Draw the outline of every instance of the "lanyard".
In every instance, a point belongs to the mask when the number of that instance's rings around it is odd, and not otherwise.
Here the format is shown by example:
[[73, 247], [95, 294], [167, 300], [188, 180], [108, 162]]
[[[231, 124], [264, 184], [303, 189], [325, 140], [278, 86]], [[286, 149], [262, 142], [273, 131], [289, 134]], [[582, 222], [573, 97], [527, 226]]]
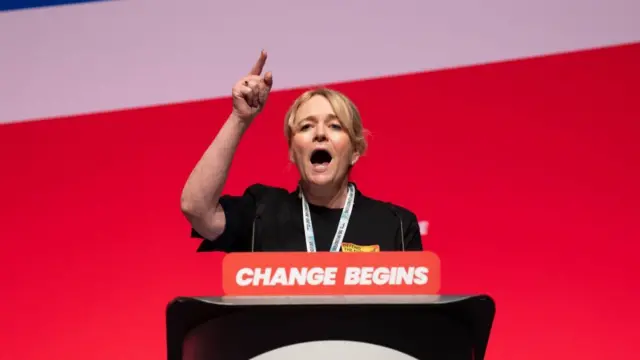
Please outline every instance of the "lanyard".
[[[330, 251], [333, 252], [339, 252], [351, 214], [355, 197], [355, 190], [353, 185], [349, 183], [346, 202], [342, 212], [338, 226]], [[302, 193], [303, 220], [307, 251], [310, 252], [316, 252], [316, 245], [309, 207], [308, 203]]]

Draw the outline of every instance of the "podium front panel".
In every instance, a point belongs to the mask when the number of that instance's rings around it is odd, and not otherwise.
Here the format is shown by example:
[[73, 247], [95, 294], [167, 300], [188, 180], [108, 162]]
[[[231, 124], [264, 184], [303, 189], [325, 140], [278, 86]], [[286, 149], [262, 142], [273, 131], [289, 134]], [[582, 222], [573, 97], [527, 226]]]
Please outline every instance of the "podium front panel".
[[286, 359], [291, 356], [299, 358], [300, 354], [310, 352], [306, 358], [349, 358], [366, 356], [371, 359], [381, 356], [387, 359], [482, 359], [493, 317], [493, 302], [487, 297], [417, 296], [325, 296], [321, 297], [229, 298], [196, 298], [178, 299], [168, 311], [168, 322], [174, 321], [174, 332], [169, 331], [169, 360], [238, 359], [267, 360], [273, 358]]

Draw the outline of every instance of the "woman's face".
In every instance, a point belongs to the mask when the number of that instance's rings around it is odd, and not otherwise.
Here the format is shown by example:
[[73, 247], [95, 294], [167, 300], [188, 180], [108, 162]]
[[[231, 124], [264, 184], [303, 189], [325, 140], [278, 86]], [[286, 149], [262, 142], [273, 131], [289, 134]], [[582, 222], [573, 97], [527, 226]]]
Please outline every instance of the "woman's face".
[[350, 166], [356, 162], [359, 156], [354, 150], [347, 131], [338, 119], [330, 103], [325, 97], [316, 95], [300, 106], [296, 114], [293, 124], [293, 129], [290, 150], [290, 158], [296, 165], [303, 181], [317, 185], [337, 185], [347, 177]]

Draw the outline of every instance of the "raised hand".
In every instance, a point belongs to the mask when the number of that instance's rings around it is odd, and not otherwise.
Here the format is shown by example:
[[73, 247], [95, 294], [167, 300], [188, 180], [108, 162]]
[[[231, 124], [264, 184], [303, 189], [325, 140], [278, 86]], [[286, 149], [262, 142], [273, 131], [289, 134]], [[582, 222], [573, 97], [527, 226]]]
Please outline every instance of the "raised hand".
[[264, 107], [271, 89], [273, 81], [271, 72], [267, 72], [262, 78], [261, 74], [267, 58], [267, 54], [263, 49], [259, 58], [251, 70], [248, 75], [239, 80], [234, 86], [232, 90], [233, 108], [233, 113], [243, 121], [250, 122], [257, 116]]

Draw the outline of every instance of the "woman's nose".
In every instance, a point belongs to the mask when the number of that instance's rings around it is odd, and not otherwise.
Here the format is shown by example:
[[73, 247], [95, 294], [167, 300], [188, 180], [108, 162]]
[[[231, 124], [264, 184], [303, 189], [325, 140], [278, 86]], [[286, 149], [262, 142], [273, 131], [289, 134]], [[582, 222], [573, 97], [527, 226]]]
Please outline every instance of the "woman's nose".
[[314, 136], [314, 140], [317, 141], [323, 141], [327, 139], [326, 137], [326, 133], [324, 125], [321, 124], [317, 126], [316, 129]]

